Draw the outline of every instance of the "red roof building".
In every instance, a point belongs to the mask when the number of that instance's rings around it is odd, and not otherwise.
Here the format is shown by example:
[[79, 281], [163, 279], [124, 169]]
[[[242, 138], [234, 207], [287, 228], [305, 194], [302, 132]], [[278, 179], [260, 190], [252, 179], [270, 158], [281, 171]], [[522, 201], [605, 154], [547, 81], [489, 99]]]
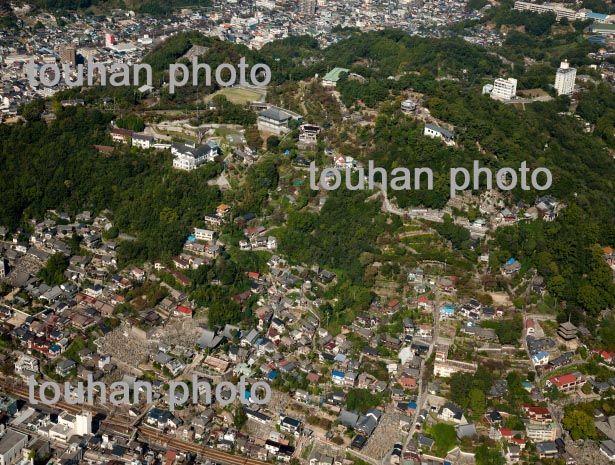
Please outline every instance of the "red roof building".
[[175, 310], [175, 314], [178, 316], [192, 316], [192, 309], [188, 307], [180, 305], [178, 305]]
[[548, 389], [549, 388], [554, 385], [560, 392], [567, 393], [574, 392], [578, 387], [582, 386], [585, 382], [585, 378], [580, 374], [577, 375], [572, 373], [562, 375], [558, 376], [548, 379], [545, 385]]

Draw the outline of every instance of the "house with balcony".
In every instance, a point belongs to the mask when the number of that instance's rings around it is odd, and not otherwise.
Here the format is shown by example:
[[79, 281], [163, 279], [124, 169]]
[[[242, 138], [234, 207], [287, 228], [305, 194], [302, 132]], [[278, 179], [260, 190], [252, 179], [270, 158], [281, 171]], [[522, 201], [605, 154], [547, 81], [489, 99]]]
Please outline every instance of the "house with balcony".
[[173, 164], [174, 168], [188, 171], [196, 169], [206, 163], [214, 161], [219, 152], [219, 146], [213, 141], [208, 141], [208, 142], [198, 147], [191, 147], [185, 144], [178, 143], [174, 143], [171, 148], [171, 152], [174, 157]]

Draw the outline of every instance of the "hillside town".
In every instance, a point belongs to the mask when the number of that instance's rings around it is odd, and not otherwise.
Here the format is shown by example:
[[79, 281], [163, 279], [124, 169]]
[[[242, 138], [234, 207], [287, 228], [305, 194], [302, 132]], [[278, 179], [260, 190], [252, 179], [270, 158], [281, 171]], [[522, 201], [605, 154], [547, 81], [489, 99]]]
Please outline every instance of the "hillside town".
[[[431, 263], [407, 271], [401, 294], [379, 299], [333, 336], [316, 310], [322, 302], [313, 299], [313, 288], [335, 284], [336, 273], [316, 267], [293, 266], [275, 253], [276, 238], [268, 235], [255, 214], [233, 217], [231, 205], [220, 205], [189, 232], [184, 253], [167, 261], [146, 262], [140, 267], [117, 268], [117, 242], [105, 238], [114, 226], [109, 217], [85, 211], [74, 217], [50, 210], [44, 221], [32, 223], [33, 233], [2, 229], [1, 262], [6, 295], [1, 308], [4, 381], [2, 450], [19, 462], [22, 449], [25, 455], [100, 463], [112, 460], [135, 462], [189, 460], [190, 453], [225, 462], [230, 452], [259, 461], [307, 460], [311, 463], [340, 463], [357, 458], [367, 463], [472, 463], [474, 454], [466, 446], [481, 436], [500, 444], [502, 454], [510, 464], [525, 456], [558, 457], [573, 465], [580, 451], [613, 460], [613, 411], [592, 410], [596, 430], [606, 437], [592, 449], [580, 449], [572, 439], [563, 440], [562, 417], [566, 404], [593, 401], [615, 386], [612, 373], [615, 354], [601, 350], [589, 338], [587, 329], [542, 313], [536, 315], [507, 303], [488, 305], [458, 293], [455, 276], [446, 275], [443, 264]], [[249, 272], [250, 290], [232, 297], [243, 309], [250, 299], [257, 301], [253, 326], [227, 325], [210, 330], [202, 313], [182, 290], [191, 283], [184, 270], [195, 270], [212, 260], [227, 246], [218, 239], [219, 224], [230, 221], [243, 225], [246, 237], [239, 246], [271, 251], [266, 273]], [[154, 400], [118, 408], [96, 403], [89, 408], [63, 403], [52, 406], [28, 404], [25, 386], [30, 377], [75, 383], [89, 378], [105, 384], [153, 380]], [[204, 380], [214, 384], [243, 377], [272, 384], [275, 400], [262, 407], [249, 402], [231, 408], [207, 403], [203, 391], [200, 404], [170, 412], [167, 393], [170, 380]], [[455, 374], [489, 383], [487, 394], [471, 388], [468, 407], [462, 408], [452, 400], [459, 397]], [[60, 255], [68, 261], [61, 284], [50, 286], [43, 282], [40, 271]], [[539, 275], [522, 285], [539, 297], [545, 290]], [[520, 271], [513, 258], [500, 272], [508, 277]], [[585, 375], [578, 370], [588, 362], [600, 367], [596, 375]], [[443, 426], [455, 434], [443, 446]], [[81, 252], [74, 254], [71, 246], [78, 237]], [[612, 258], [612, 250], [605, 247], [605, 260]], [[484, 408], [489, 399], [499, 408]], [[501, 329], [510, 325], [512, 337]], [[537, 205], [554, 200], [538, 199]], [[131, 314], [122, 313], [129, 303]], [[436, 451], [447, 452], [440, 460]]]
[[[181, 228], [180, 253], [151, 254], [115, 208], [91, 209], [85, 201], [78, 213], [58, 209], [24, 210], [21, 227], [0, 226], [0, 465], [188, 465], [289, 463], [293, 465], [604, 464], [615, 461], [615, 353], [611, 349], [613, 308], [600, 308], [586, 327], [552, 291], [567, 284], [546, 258], [537, 267], [521, 256], [504, 255], [502, 242], [527, 245], [538, 237], [507, 234], [508, 228], [533, 223], [560, 233], [558, 219], [572, 209], [569, 200], [538, 191], [519, 201], [498, 189], [466, 189], [437, 208], [404, 206], [380, 184], [362, 199], [359, 209], [377, 207], [362, 235], [378, 228], [377, 251], [356, 250], [364, 289], [341, 280], [346, 264], [319, 266], [315, 247], [298, 260], [285, 251], [318, 234], [315, 217], [336, 200], [325, 186], [306, 196], [308, 166], [321, 147], [320, 166], [354, 172], [365, 165], [342, 148], [349, 135], [383, 123], [375, 111], [348, 109], [335, 86], [346, 79], [363, 82], [368, 79], [345, 68], [335, 67], [300, 84], [296, 92], [312, 91], [341, 115], [342, 135], [327, 133], [325, 127], [263, 90], [232, 88], [236, 95], [249, 92], [240, 108], [251, 116], [260, 147], [248, 140], [247, 124], [200, 122], [200, 112], [222, 108], [221, 100], [201, 101], [191, 115], [146, 117], [138, 130], [117, 123], [131, 114], [111, 98], [46, 100], [40, 114], [46, 126], [62, 118], [62, 112], [100, 109], [121, 113], [96, 134], [107, 142], [86, 145], [100, 160], [128, 158], [121, 168], [137, 179], [146, 168], [128, 156], [161, 163], [159, 189], [174, 193], [170, 178], [198, 176], [198, 188], [214, 190], [207, 208], [195, 208], [183, 197], [184, 209], [164, 207], [154, 221]], [[345, 39], [344, 27], [372, 31], [396, 27], [414, 36], [441, 38], [451, 33], [442, 26], [480, 18], [491, 6], [469, 11], [463, 2], [359, 2], [259, 0], [252, 2], [214, 2], [212, 7], [182, 9], [162, 19], [120, 10], [94, 17], [71, 12], [60, 32], [57, 16], [39, 12], [32, 18], [29, 5], [13, 6], [22, 27], [18, 33], [0, 31], [0, 111], [8, 124], [21, 124], [23, 105], [68, 90], [68, 85], [30, 87], [25, 73], [27, 63], [76, 65], [89, 58], [109, 68], [116, 63], [136, 64], [177, 32], [191, 30], [254, 50], [284, 38], [309, 34], [324, 49]], [[467, 129], [431, 114], [423, 94], [411, 89], [385, 107], [388, 116], [409, 124], [418, 143], [450, 155], [472, 144], [480, 154], [488, 149], [468, 142]], [[589, 93], [564, 57], [553, 80], [554, 96], [523, 98], [522, 105]], [[212, 400], [203, 385], [223, 386], [222, 397], [234, 397], [229, 386], [244, 378], [252, 386], [261, 381], [271, 386], [272, 399], [264, 405], [249, 388], [230, 404]], [[615, 268], [614, 244], [594, 241], [591, 250], [601, 266], [587, 267], [585, 275], [605, 272], [612, 285]], [[517, 104], [516, 78], [497, 78], [482, 89], [498, 104]], [[134, 395], [122, 406], [101, 401], [117, 382], [144, 393], [150, 384], [152, 397]], [[609, 35], [610, 17], [581, 8], [570, 19], [595, 21], [595, 33]], [[470, 28], [464, 41], [481, 45], [502, 44], [504, 34]], [[514, 9], [567, 17], [567, 8], [515, 2]], [[141, 103], [154, 106], [167, 82], [136, 88]], [[106, 188], [144, 190], [152, 204], [135, 206], [146, 211], [161, 199], [138, 182], [130, 185], [112, 180]], [[171, 384], [185, 381], [197, 403], [171, 395]], [[62, 386], [62, 401], [46, 403], [45, 398], [45, 382]], [[335, 247], [356, 246], [350, 231], [334, 231]], [[580, 135], [601, 132], [605, 124], [578, 121]], [[98, 393], [91, 404], [78, 401], [84, 381]], [[60, 172], [67, 197], [80, 180]], [[202, 54], [204, 47], [193, 45], [181, 58]], [[262, 197], [261, 210], [244, 207], [258, 195]], [[611, 79], [611, 65], [604, 61], [604, 81]], [[556, 143], [540, 139], [541, 154]], [[353, 215], [344, 205], [333, 216]], [[31, 382], [42, 386], [33, 399]], [[122, 206], [134, 202], [132, 190]], [[266, 172], [273, 157], [279, 165]], [[574, 257], [574, 241], [565, 251]], [[284, 141], [292, 148], [276, 151]], [[161, 234], [156, 240], [174, 242]]]

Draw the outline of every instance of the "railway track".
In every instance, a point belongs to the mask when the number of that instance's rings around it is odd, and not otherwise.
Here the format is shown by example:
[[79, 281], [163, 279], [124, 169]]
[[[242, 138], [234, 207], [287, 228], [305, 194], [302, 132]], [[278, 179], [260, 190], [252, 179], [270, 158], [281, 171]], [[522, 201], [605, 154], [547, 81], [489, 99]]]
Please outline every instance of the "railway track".
[[226, 452], [220, 451], [204, 446], [173, 438], [152, 428], [143, 425], [139, 427], [139, 435], [146, 439], [150, 440], [154, 439], [156, 441], [164, 444], [168, 447], [175, 448], [181, 451], [191, 452], [199, 454], [213, 461], [229, 465], [263, 465], [267, 463], [256, 460], [231, 454]]
[[[146, 425], [134, 426], [128, 422], [117, 421], [106, 417], [101, 423], [101, 426], [108, 425], [123, 429], [131, 428], [136, 429], [140, 437], [148, 441], [154, 440], [179, 451], [196, 453], [213, 461], [227, 465], [265, 465], [265, 462], [247, 458], [214, 449], [201, 445], [177, 439], [172, 437]], [[88, 404], [76, 405], [62, 401], [58, 401], [53, 406], [73, 414], [81, 413], [83, 410], [90, 411], [94, 414], [99, 414], [108, 415], [108, 411]], [[0, 387], [11, 394], [29, 401], [29, 389], [26, 387], [17, 383], [0, 379]], [[40, 401], [40, 397], [35, 389], [34, 398]]]
[[[105, 415], [105, 418], [102, 423], [113, 425], [122, 428], [132, 427], [132, 423], [115, 420], [107, 417], [109, 413], [107, 409], [98, 408], [93, 405], [87, 404], [82, 404], [78, 405], [68, 403], [64, 401], [59, 401], [53, 404], [54, 407], [64, 410], [72, 414], [78, 414], [85, 410], [93, 413], [94, 415], [101, 414]], [[30, 397], [28, 388], [22, 385], [15, 383], [11, 383], [4, 380], [0, 380], [0, 388], [2, 388], [11, 394], [29, 401]], [[42, 404], [38, 391], [36, 389], [34, 393], [34, 398]]]

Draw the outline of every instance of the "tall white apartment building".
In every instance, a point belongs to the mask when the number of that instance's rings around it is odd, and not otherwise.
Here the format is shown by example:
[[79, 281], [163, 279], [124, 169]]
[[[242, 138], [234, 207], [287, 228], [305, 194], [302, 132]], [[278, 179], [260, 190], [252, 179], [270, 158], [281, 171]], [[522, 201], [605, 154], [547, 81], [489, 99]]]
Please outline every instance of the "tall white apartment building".
[[499, 78], [494, 81], [493, 89], [491, 92], [491, 97], [496, 99], [509, 100], [515, 97], [516, 95], [517, 80], [513, 78], [503, 79], [504, 78]]
[[564, 60], [560, 65], [560, 67], [556, 73], [555, 83], [554, 87], [556, 88], [558, 95], [569, 95], [573, 93], [576, 76], [576, 69], [570, 67], [568, 61]]

